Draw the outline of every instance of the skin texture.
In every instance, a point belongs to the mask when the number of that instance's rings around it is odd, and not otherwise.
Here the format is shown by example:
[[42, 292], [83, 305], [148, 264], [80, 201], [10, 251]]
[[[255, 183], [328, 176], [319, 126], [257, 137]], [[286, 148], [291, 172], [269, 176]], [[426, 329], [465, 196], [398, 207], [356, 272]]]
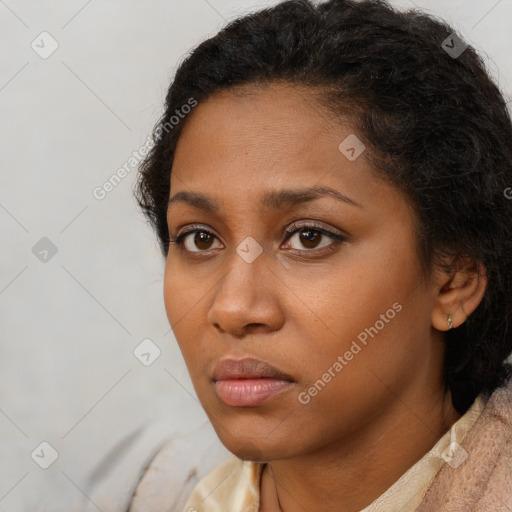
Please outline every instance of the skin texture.
[[[220, 203], [218, 213], [209, 213], [181, 201], [169, 206], [168, 222], [171, 239], [192, 227], [213, 234], [204, 241], [194, 240], [195, 232], [186, 238], [185, 249], [171, 243], [165, 270], [164, 295], [168, 318], [187, 365], [196, 392], [222, 443], [240, 458], [268, 462], [262, 475], [261, 511], [277, 510], [276, 491], [283, 511], [317, 510], [320, 499], [323, 509], [357, 512], [378, 497], [433, 446], [459, 417], [442, 386], [443, 340], [448, 314], [452, 315], [454, 328], [464, 322], [482, 299], [486, 284], [470, 261], [452, 276], [436, 269], [423, 281], [416, 249], [415, 213], [404, 195], [377, 176], [366, 159], [367, 152], [350, 162], [337, 147], [354, 129], [347, 124], [331, 122], [308, 89], [276, 83], [264, 90], [249, 86], [237, 94], [223, 91], [200, 103], [191, 113], [178, 142], [171, 174], [171, 197], [182, 191], [201, 193]], [[259, 357], [291, 376], [295, 382], [284, 392], [257, 407], [229, 407], [217, 396], [211, 376], [215, 364], [225, 358]], [[260, 197], [267, 191], [328, 185], [361, 206], [325, 197], [294, 206], [260, 209]], [[359, 334], [377, 322], [396, 302], [402, 307], [356, 355], [305, 405], [298, 398], [345, 354]], [[300, 228], [314, 222], [330, 232], [346, 235], [341, 243], [319, 233], [313, 242], [298, 231], [287, 239], [282, 233], [295, 220]], [[250, 235], [264, 250], [251, 264], [241, 258], [235, 249]]]

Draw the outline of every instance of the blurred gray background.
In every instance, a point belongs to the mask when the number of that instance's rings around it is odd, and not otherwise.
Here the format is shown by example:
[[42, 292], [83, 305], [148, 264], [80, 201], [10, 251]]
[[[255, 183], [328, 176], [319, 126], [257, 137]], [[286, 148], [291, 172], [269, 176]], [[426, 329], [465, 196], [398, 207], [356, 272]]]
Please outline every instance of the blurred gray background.
[[[232, 17], [278, 2], [242, 0], [0, 0], [0, 86], [1, 152], [0, 222], [3, 244], [0, 271], [1, 344], [0, 349], [0, 511], [70, 510], [67, 504], [76, 499], [87, 473], [116, 441], [143, 424], [168, 418], [179, 435], [206, 425], [207, 417], [198, 405], [180, 353], [165, 316], [162, 293], [163, 261], [153, 235], [131, 197], [136, 168], [129, 159], [143, 144], [161, 113], [161, 104], [175, 68], [190, 49], [220, 29]], [[506, 94], [512, 93], [512, 31], [512, 0], [399, 0], [391, 3], [405, 9], [417, 7], [441, 15], [488, 59], [488, 68]], [[128, 175], [111, 190], [97, 191], [124, 164]], [[184, 454], [178, 463], [187, 471], [194, 463]], [[45, 470], [54, 455], [47, 442], [58, 452], [58, 458]], [[214, 435], [207, 425], [204, 438]]]

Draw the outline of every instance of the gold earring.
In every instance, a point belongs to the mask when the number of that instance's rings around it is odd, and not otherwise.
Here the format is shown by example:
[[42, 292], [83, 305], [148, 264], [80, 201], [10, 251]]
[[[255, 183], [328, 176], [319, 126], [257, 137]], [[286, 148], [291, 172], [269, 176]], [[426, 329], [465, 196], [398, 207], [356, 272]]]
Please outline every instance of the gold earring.
[[450, 315], [448, 315], [447, 321], [449, 330], [453, 328], [452, 316]]

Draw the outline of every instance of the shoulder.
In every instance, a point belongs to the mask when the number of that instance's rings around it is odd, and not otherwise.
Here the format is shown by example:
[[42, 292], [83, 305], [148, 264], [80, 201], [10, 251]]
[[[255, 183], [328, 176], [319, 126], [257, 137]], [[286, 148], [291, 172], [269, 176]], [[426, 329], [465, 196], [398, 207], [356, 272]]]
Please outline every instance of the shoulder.
[[174, 439], [165, 443], [151, 460], [140, 479], [134, 491], [128, 512], [159, 512], [163, 510], [176, 511], [181, 511], [187, 498], [204, 477], [220, 462], [230, 454], [221, 444], [209, 423], [207, 427], [181, 436], [178, 443]]
[[259, 508], [259, 493], [261, 472], [264, 464], [255, 463], [248, 461], [243, 461], [232, 455], [200, 481], [194, 488], [185, 505], [184, 512], [224, 512], [228, 510], [232, 512], [257, 512]]
[[434, 479], [421, 504], [418, 508], [418, 512], [434, 510], [439, 512], [461, 510], [477, 512], [491, 510], [495, 512], [508, 512], [512, 506], [512, 489], [510, 485], [510, 469], [512, 465], [512, 378], [506, 385], [495, 390], [491, 396], [486, 399], [486, 403], [479, 417], [458, 448], [464, 451], [464, 457], [460, 458], [461, 462], [458, 466], [445, 464]]
[[84, 495], [78, 508], [84, 512], [95, 512], [99, 509], [108, 512], [150, 512], [164, 510], [181, 510], [185, 500], [199, 480], [229, 453], [220, 443], [209, 423], [191, 432], [177, 431], [174, 422], [170, 419], [144, 425], [119, 441], [102, 459], [90, 474], [88, 480], [82, 488]]

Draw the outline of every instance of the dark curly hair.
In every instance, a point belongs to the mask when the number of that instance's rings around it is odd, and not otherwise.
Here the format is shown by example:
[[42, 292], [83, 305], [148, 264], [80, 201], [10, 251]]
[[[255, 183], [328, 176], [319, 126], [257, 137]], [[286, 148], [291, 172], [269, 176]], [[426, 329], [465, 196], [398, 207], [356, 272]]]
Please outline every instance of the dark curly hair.
[[[217, 34], [200, 44], [181, 63], [167, 93], [164, 113], [153, 132], [154, 145], [140, 167], [135, 193], [140, 206], [157, 234], [164, 257], [169, 249], [167, 214], [171, 171], [176, 144], [184, 124], [192, 102], [200, 103], [217, 91], [248, 85], [260, 86], [279, 81], [310, 88], [325, 111], [339, 119], [346, 118], [368, 149], [369, 159], [376, 171], [405, 193], [417, 212], [418, 253], [425, 275], [441, 261], [451, 270], [462, 257], [483, 264], [489, 281], [482, 301], [465, 323], [445, 333], [444, 387], [451, 390], [454, 407], [463, 414], [480, 391], [488, 393], [506, 384], [512, 373], [512, 366], [505, 361], [512, 350], [512, 334], [509, 324], [512, 312], [512, 201], [506, 197], [512, 183], [512, 124], [502, 93], [488, 75], [481, 57], [461, 39], [453, 39], [454, 30], [444, 22], [419, 11], [399, 12], [382, 0], [334, 0], [316, 4], [308, 0], [293, 0], [233, 20]], [[448, 48], [457, 45], [460, 55], [450, 53], [444, 46], [448, 40]]]

